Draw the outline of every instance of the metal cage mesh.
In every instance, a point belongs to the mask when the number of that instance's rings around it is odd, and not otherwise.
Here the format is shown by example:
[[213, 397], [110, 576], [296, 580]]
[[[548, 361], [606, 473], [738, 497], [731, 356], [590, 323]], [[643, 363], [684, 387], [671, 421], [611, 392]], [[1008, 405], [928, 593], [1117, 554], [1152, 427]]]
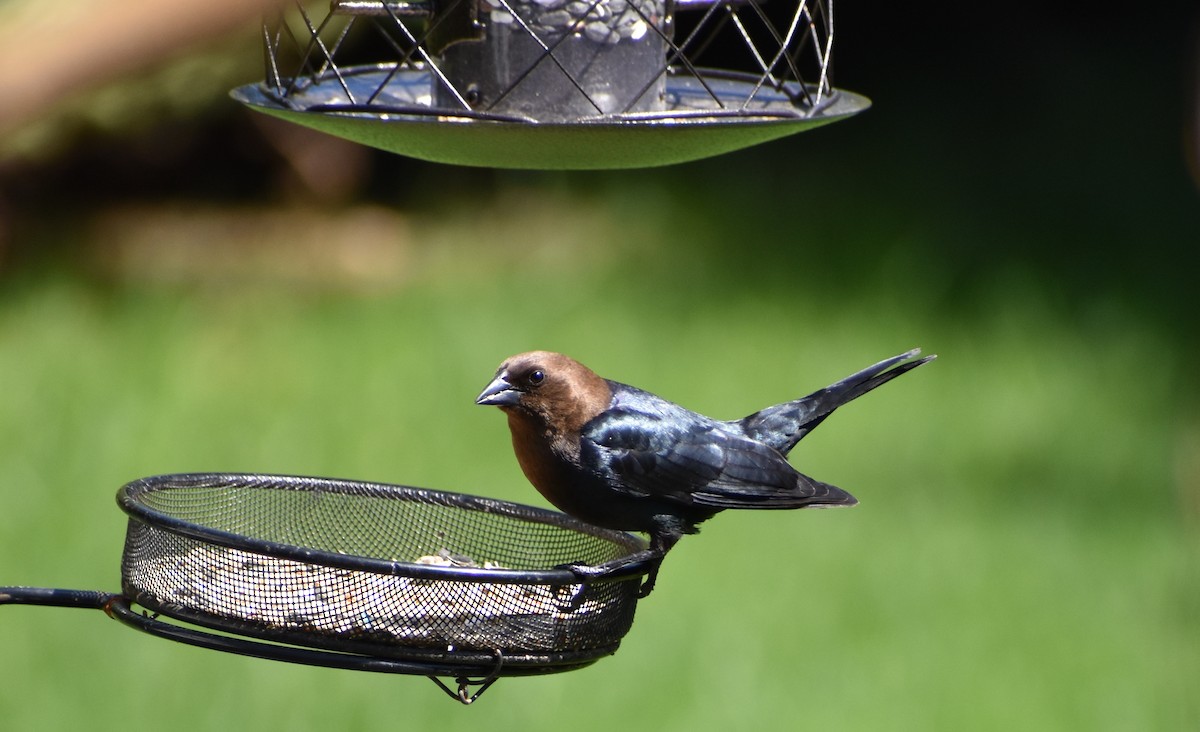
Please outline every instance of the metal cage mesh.
[[576, 121], [618, 118], [671, 119], [696, 115], [806, 117], [817, 113], [834, 93], [830, 83], [833, 30], [832, 0], [334, 0], [325, 8], [302, 2], [263, 25], [266, 76], [262, 87], [277, 103], [294, 110], [465, 117], [511, 121]]
[[638, 589], [637, 581], [555, 584], [553, 568], [564, 563], [601, 564], [641, 550], [642, 543], [630, 535], [593, 529], [559, 514], [476, 497], [380, 484], [269, 476], [164, 476], [131, 483], [122, 490], [121, 504], [131, 514], [122, 564], [123, 593], [147, 608], [191, 622], [280, 641], [327, 648], [365, 650], [395, 656], [496, 654], [537, 663], [549, 663], [551, 654], [610, 653], [632, 624]]

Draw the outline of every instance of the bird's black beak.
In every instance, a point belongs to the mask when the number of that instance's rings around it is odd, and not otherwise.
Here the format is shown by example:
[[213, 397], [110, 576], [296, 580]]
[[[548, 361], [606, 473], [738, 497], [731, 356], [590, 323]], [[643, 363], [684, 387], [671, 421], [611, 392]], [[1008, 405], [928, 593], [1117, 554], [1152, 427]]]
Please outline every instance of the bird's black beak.
[[505, 379], [503, 375], [497, 375], [495, 379], [487, 385], [474, 402], [478, 405], [505, 406], [517, 405], [522, 393]]

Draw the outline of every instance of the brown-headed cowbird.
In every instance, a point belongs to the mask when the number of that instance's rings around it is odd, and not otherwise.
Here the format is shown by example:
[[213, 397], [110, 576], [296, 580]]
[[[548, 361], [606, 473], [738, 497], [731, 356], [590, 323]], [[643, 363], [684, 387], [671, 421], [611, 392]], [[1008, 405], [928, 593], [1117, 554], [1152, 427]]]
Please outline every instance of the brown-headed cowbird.
[[[855, 505], [858, 501], [846, 491], [796, 472], [785, 457], [793, 447], [838, 407], [936, 357], [916, 358], [919, 348], [881, 362], [800, 399], [765, 408], [739, 420], [717, 421], [635, 387], [605, 379], [566, 355], [538, 350], [507, 358], [475, 403], [498, 406], [507, 414], [516, 457], [527, 478], [544, 497], [561, 510], [588, 523], [607, 528], [649, 533], [651, 541], [648, 555], [660, 560], [684, 534], [697, 533], [697, 525], [725, 509], [787, 509]], [[642, 590], [643, 597], [654, 586], [657, 562]]]

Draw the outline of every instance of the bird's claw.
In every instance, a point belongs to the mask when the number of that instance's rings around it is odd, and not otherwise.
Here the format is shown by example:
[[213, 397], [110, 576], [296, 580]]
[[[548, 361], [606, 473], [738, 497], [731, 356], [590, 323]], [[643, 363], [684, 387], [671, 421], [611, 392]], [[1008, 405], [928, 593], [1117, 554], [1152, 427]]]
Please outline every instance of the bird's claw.
[[[563, 612], [574, 612], [580, 605], [589, 586], [589, 582], [606, 574], [603, 568], [577, 563], [567, 563], [554, 566], [554, 569], [564, 569], [572, 573], [579, 582], [565, 602], [559, 603], [559, 610]], [[571, 590], [570, 586], [560, 586], [554, 588], [556, 598], [561, 590]]]
[[[556, 565], [553, 569], [565, 569], [569, 571], [584, 585], [592, 581], [612, 575], [614, 570], [610, 567], [573, 563]], [[657, 577], [657, 564], [646, 580], [642, 582], [638, 594], [639, 599], [647, 597], [654, 588]]]
[[585, 583], [602, 577], [611, 572], [611, 570], [602, 566], [596, 566], [578, 563], [566, 563], [555, 566], [554, 569], [564, 569], [570, 571], [576, 578]]

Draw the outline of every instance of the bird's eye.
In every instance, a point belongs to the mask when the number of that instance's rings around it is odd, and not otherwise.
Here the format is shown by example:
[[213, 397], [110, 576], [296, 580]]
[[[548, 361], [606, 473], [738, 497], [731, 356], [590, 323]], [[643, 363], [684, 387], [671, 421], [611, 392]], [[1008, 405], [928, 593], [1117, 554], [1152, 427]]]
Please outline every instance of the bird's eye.
[[541, 370], [533, 370], [527, 378], [530, 385], [535, 386], [539, 385], [545, 380], [545, 373]]

